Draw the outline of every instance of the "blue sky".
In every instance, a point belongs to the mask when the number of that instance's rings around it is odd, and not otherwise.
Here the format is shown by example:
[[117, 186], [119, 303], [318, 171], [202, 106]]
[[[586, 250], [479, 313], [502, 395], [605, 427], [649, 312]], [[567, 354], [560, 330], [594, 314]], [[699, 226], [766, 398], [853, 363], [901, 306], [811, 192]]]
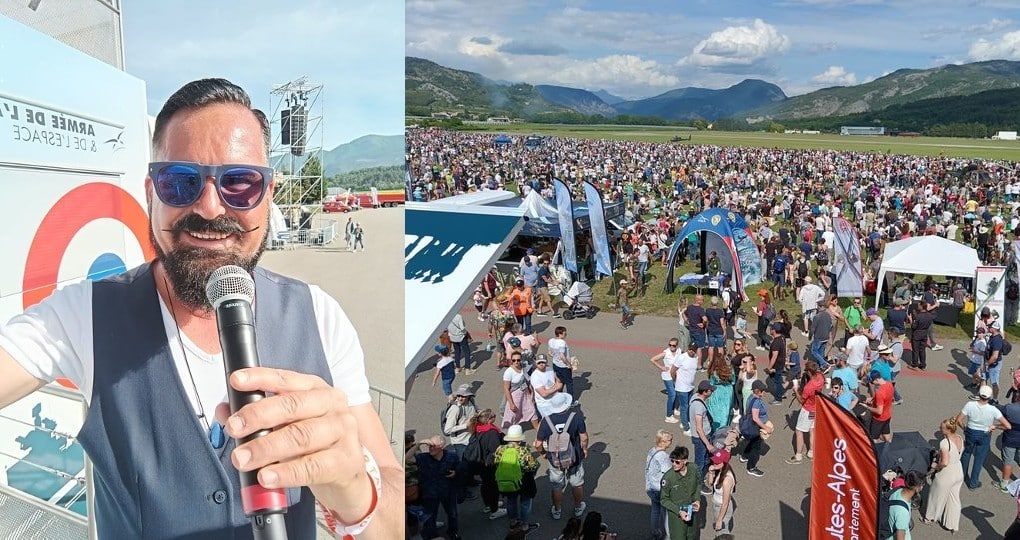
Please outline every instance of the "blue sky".
[[939, 65], [994, 59], [1020, 60], [1020, 3], [1015, 0], [773, 0], [750, 1], [708, 0], [563, 1], [509, 0], [482, 3], [472, 0], [407, 0], [406, 5], [406, 54], [425, 58], [449, 67], [477, 72], [496, 80], [561, 85], [594, 90], [604, 89], [625, 98], [649, 97], [678, 87], [724, 88], [750, 77], [778, 84], [788, 95], [798, 95], [825, 87], [865, 83], [901, 68], [927, 68]]
[[122, 3], [126, 71], [146, 81], [149, 114], [154, 116], [168, 97], [187, 81], [207, 77], [224, 77], [240, 85], [250, 93], [256, 106], [270, 113], [270, 88], [302, 76], [325, 85], [322, 96], [324, 107], [324, 148], [328, 150], [366, 134], [394, 135], [403, 133], [404, 2], [399, 0], [376, 0], [368, 2], [319, 0], [220, 2], [181, 0], [170, 2], [146, 2], [128, 1]]

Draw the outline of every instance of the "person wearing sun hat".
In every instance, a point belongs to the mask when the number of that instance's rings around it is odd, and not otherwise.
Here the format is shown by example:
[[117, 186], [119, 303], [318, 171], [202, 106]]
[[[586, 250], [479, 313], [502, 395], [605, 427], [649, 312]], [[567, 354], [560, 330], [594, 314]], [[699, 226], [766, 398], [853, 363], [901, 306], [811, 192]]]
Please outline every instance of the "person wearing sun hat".
[[733, 498], [733, 493], [735, 489], [735, 477], [730, 462], [730, 454], [725, 448], [715, 449], [710, 458], [710, 464], [705, 479], [705, 483], [711, 490], [714, 520], [712, 526], [715, 535], [732, 534], [733, 528], [733, 513], [735, 505]]
[[[503, 438], [504, 443], [495, 450], [492, 460], [496, 467], [497, 486], [501, 495], [505, 497], [507, 515], [509, 520], [510, 532], [528, 532], [537, 528], [538, 524], [529, 522], [533, 499], [537, 493], [535, 477], [539, 464], [525, 442], [526, 438], [520, 425], [515, 424], [510, 426]], [[519, 482], [507, 481], [515, 475], [502, 473], [500, 468], [512, 470], [515, 465], [521, 469]]]

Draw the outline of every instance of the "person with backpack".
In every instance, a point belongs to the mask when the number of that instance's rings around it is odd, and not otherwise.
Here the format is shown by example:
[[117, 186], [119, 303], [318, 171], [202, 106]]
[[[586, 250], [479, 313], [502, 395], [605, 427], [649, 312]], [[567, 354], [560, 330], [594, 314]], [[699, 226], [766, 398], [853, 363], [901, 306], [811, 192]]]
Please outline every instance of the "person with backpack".
[[499, 507], [499, 492], [496, 485], [496, 468], [492, 461], [496, 449], [503, 443], [503, 434], [495, 424], [496, 414], [490, 409], [484, 409], [469, 420], [470, 440], [462, 456], [462, 461], [466, 464], [467, 476], [479, 475], [481, 479], [480, 492], [484, 507], [484, 512], [489, 514], [489, 519], [494, 520], [507, 515], [507, 510]]
[[751, 385], [752, 394], [746, 406], [745, 412], [741, 419], [739, 426], [740, 433], [747, 441], [739, 460], [747, 464], [747, 471], [750, 476], [761, 477], [765, 474], [757, 466], [760, 458], [764, 438], [770, 435], [774, 428], [768, 417], [768, 411], [763, 397], [767, 386], [763, 381], [755, 380]]
[[449, 438], [450, 450], [457, 457], [460, 469], [456, 482], [457, 488], [457, 502], [461, 503], [468, 498], [468, 483], [472, 477], [466, 462], [462, 460], [472, 435], [469, 423], [477, 414], [478, 410], [474, 400], [474, 395], [468, 384], [461, 384], [453, 394], [453, 400], [447, 403], [440, 415], [440, 427], [442, 434]]
[[712, 442], [713, 430], [713, 421], [707, 405], [707, 400], [716, 388], [707, 380], [702, 380], [698, 385], [696, 394], [690, 400], [689, 412], [692, 424], [691, 429], [695, 464], [699, 475], [703, 476], [707, 467], [710, 450], [715, 448]]
[[778, 255], [772, 260], [772, 267], [773, 295], [777, 300], [781, 300], [785, 298], [787, 294], [786, 290], [787, 284], [787, 268], [791, 261], [790, 252], [789, 248], [783, 247]]
[[891, 492], [880, 504], [886, 507], [887, 513], [884, 523], [880, 516], [879, 531], [879, 538], [887, 540], [910, 540], [912, 525], [910, 500], [920, 492], [925, 483], [925, 477], [923, 473], [911, 470], [904, 475], [905, 485]]
[[660, 429], [656, 434], [654, 446], [648, 452], [646, 457], [645, 478], [646, 493], [650, 499], [651, 505], [650, 524], [653, 540], [662, 540], [666, 537], [665, 524], [665, 514], [661, 504], [661, 485], [663, 476], [671, 467], [669, 456], [667, 449], [673, 442], [673, 435], [667, 431]]
[[492, 458], [495, 474], [496, 485], [500, 494], [506, 499], [506, 509], [511, 533], [520, 532], [526, 533], [538, 528], [539, 524], [529, 522], [533, 499], [537, 493], [535, 477], [538, 467], [538, 462], [525, 443], [525, 437], [521, 426], [516, 424], [509, 428], [503, 439], [503, 444], [496, 449]]
[[548, 400], [549, 414], [543, 418], [538, 431], [535, 446], [540, 453], [544, 453], [549, 463], [549, 483], [551, 488], [552, 504], [549, 511], [554, 520], [562, 518], [562, 499], [567, 487], [571, 488], [574, 501], [574, 517], [581, 517], [587, 508], [584, 499], [584, 476], [583, 459], [587, 457], [589, 439], [583, 414], [578, 410], [568, 412], [573, 400], [569, 394], [558, 392]]

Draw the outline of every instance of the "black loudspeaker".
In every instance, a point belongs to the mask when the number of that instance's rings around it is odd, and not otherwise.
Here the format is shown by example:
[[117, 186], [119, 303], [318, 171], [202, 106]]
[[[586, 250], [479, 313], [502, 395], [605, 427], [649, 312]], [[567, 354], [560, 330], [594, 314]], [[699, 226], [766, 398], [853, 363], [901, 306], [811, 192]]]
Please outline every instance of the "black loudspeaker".
[[281, 145], [291, 145], [291, 131], [290, 108], [281, 109]]
[[305, 153], [306, 143], [307, 111], [303, 105], [297, 105], [292, 107], [290, 113], [291, 139], [290, 143], [291, 147], [291, 153], [296, 156], [301, 156]]

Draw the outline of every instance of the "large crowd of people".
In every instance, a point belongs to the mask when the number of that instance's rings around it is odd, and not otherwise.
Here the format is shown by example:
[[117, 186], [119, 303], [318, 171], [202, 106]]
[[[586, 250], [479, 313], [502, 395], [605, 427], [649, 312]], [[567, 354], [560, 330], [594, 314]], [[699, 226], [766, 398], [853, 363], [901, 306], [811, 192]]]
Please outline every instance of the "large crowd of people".
[[[831, 270], [834, 253], [833, 218], [843, 216], [859, 230], [866, 281], [876, 276], [885, 243], [913, 236], [938, 235], [973, 246], [984, 264], [1004, 264], [1020, 224], [1020, 165], [1011, 162], [822, 150], [802, 150], [546, 138], [542, 146], [494, 145], [492, 135], [412, 128], [407, 134], [407, 160], [415, 199], [424, 201], [472, 191], [513, 187], [523, 196], [532, 189], [550, 197], [552, 177], [566, 181], [581, 199], [580, 179], [599, 185], [607, 201], [623, 201], [637, 222], [612, 240], [614, 261], [623, 293], [621, 326], [626, 327], [629, 286], [643, 287], [649, 262], [662, 260], [686, 221], [705, 209], [722, 206], [742, 215], [754, 231], [769, 283], [750, 292], [755, 304], [744, 308], [747, 295], [730, 289], [678, 305], [680, 330], [650, 362], [660, 374], [666, 392], [665, 429], [656, 432], [645, 462], [645, 488], [651, 504], [650, 528], [653, 538], [694, 538], [698, 530], [710, 528], [717, 537], [739, 531], [734, 492], [742, 468], [753, 481], [770, 473], [758, 467], [762, 446], [775, 429], [768, 408], [793, 399], [799, 404], [790, 467], [812, 459], [815, 409], [819, 396], [828, 395], [858, 418], [879, 447], [892, 441], [895, 407], [909, 399], [895, 385], [903, 369], [928, 370], [927, 350], [940, 351], [933, 328], [934, 313], [947, 291], [929, 278], [916, 284], [909, 275], [893, 276], [880, 294], [887, 312], [865, 307], [862, 297], [839, 302]], [[568, 507], [578, 522], [585, 516], [584, 465], [589, 443], [586, 421], [572, 384], [574, 365], [564, 326], [557, 326], [546, 347], [531, 330], [531, 315], [558, 316], [557, 306], [538, 288], [561, 285], [549, 266], [546, 254], [527, 254], [505, 289], [491, 272], [479, 285], [474, 298], [480, 320], [489, 321], [495, 367], [502, 372], [503, 390], [485, 397], [492, 409], [478, 410], [469, 384], [453, 391], [453, 379], [462, 370], [450, 344], [439, 343], [436, 374], [451, 402], [443, 412], [442, 436], [408, 441], [408, 463], [416, 465], [417, 499], [408, 498], [409, 519], [426, 539], [440, 536], [437, 507], [445, 508], [447, 537], [458, 538], [457, 511], [477, 481], [490, 520], [507, 519], [508, 538], [537, 529], [530, 517], [539, 462], [544, 462], [552, 489], [549, 516], [558, 521]], [[909, 522], [910, 499], [921, 499], [921, 521], [959, 530], [962, 486], [977, 490], [994, 429], [1003, 430], [1002, 469], [994, 487], [1017, 498], [1020, 481], [1013, 481], [1013, 465], [1020, 466], [1020, 380], [1001, 380], [1002, 364], [1009, 347], [1003, 336], [1004, 317], [988, 308], [982, 312], [969, 349], [972, 398], [956, 415], [938, 422], [942, 436], [930, 471], [898, 471], [886, 500], [907, 500], [907, 522], [897, 504], [890, 504], [887, 524], [894, 533]], [[969, 280], [949, 284], [954, 305], [964, 305]], [[601, 538], [611, 534], [602, 523], [589, 528], [596, 536], [569, 533], [569, 522], [562, 538]], [[802, 310], [793, 316], [775, 302], [790, 296]], [[526, 446], [522, 426], [534, 430], [533, 445]], [[448, 335], [459, 336], [463, 321], [452, 321]], [[921, 489], [927, 473], [933, 473], [930, 489]], [[806, 340], [803, 353], [793, 331]], [[680, 256], [697, 257], [696, 248]], [[758, 327], [748, 330], [750, 316]]]

